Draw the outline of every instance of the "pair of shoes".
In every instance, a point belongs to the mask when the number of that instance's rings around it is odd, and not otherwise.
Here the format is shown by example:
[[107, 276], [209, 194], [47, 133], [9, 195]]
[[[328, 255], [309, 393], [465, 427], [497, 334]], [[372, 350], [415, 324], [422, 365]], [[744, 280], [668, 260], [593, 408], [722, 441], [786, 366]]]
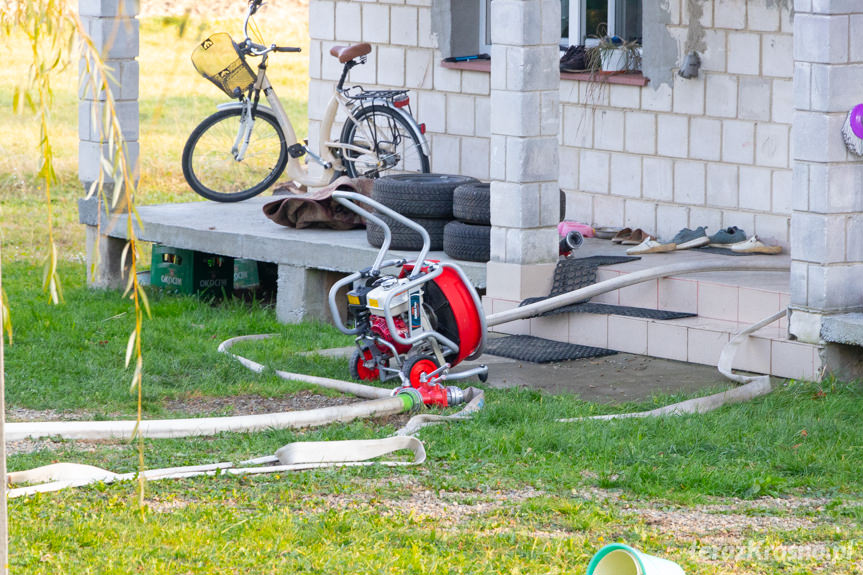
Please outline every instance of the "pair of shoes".
[[730, 246], [730, 249], [735, 252], [742, 253], [778, 254], [782, 252], [782, 247], [777, 245], [769, 245], [765, 244], [758, 239], [757, 235], [755, 235], [742, 242], [736, 243]]
[[720, 230], [709, 237], [709, 242], [708, 247], [729, 248], [733, 244], [734, 244], [746, 241], [746, 233], [735, 225], [727, 228]]
[[577, 72], [587, 70], [587, 62], [585, 46], [581, 45], [576, 46], [570, 46], [561, 58], [560, 63], [560, 72]]
[[676, 245], [672, 243], [668, 243], [664, 244], [660, 243], [653, 238], [648, 238], [637, 246], [627, 249], [626, 252], [629, 255], [637, 255], [649, 253], [658, 253], [674, 251], [676, 247]]
[[629, 228], [625, 228], [619, 231], [611, 240], [614, 243], [625, 245], [638, 245], [649, 239], [655, 239], [655, 237], [639, 228], [632, 230]]
[[701, 226], [693, 230], [686, 228], [680, 230], [669, 243], [675, 245], [673, 249], [680, 250], [701, 247], [711, 243], [707, 235], [705, 226]]

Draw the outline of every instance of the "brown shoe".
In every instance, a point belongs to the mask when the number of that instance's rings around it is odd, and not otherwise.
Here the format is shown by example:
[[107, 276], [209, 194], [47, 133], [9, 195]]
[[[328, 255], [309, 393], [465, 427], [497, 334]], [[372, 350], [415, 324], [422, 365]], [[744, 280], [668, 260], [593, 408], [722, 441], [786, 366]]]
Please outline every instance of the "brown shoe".
[[632, 233], [631, 228], [626, 227], [618, 231], [616, 235], [612, 237], [611, 241], [614, 243], [619, 244], [624, 240], [629, 239]]
[[620, 242], [623, 245], [639, 245], [649, 239], [655, 239], [655, 237], [649, 234], [639, 228], [634, 230], [630, 236], [630, 237]]

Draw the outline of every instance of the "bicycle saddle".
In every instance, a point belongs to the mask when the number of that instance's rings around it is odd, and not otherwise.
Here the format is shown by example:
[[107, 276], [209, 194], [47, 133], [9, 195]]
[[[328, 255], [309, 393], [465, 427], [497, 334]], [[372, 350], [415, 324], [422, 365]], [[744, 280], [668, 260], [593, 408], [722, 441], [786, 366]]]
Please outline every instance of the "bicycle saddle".
[[371, 52], [371, 45], [368, 43], [360, 43], [360, 44], [345, 46], [333, 46], [330, 50], [330, 54], [335, 57], [338, 58], [340, 63], [345, 63], [358, 57], [366, 55]]

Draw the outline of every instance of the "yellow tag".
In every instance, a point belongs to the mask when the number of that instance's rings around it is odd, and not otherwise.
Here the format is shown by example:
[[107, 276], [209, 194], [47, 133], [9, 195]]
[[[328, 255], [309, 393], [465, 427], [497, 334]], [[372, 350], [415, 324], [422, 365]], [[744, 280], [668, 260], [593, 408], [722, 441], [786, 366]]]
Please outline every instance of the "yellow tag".
[[371, 299], [368, 300], [370, 306], [375, 308], [379, 308], [380, 307], [378, 301], [378, 300], [369, 298]]
[[349, 304], [358, 305], [360, 305], [360, 301], [358, 296], [352, 294], [348, 294], [348, 300]]

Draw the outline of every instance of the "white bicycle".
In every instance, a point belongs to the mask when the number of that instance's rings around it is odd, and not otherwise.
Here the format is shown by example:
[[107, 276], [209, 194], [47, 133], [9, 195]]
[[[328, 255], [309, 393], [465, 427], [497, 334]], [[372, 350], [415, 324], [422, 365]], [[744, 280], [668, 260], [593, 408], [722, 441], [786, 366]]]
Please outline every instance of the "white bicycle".
[[[276, 182], [285, 170], [288, 178], [309, 187], [325, 186], [339, 175], [376, 178], [383, 174], [429, 173], [430, 163], [424, 125], [418, 124], [411, 114], [408, 90], [365, 90], [360, 86], [344, 87], [349, 71], [364, 62], [372, 47], [368, 43], [333, 47], [329, 52], [345, 66], [328, 104], [321, 125], [321, 137], [326, 139], [317, 155], [304, 143], [299, 143], [292, 125], [266, 74], [269, 53], [277, 52], [299, 52], [301, 48], [259, 45], [249, 38], [249, 22], [263, 0], [250, 0], [244, 23], [244, 41], [237, 45], [226, 32], [213, 34], [198, 46], [191, 57], [196, 70], [238, 102], [218, 105], [218, 111], [202, 121], [191, 134], [184, 148], [182, 162], [185, 179], [195, 192], [210, 200], [225, 202], [240, 201], [260, 194]], [[330, 139], [338, 109], [344, 110], [346, 118], [337, 141]], [[256, 74], [246, 62], [246, 56], [261, 57]], [[309, 161], [322, 167], [318, 174], [309, 173]], [[262, 91], [269, 106], [258, 104]]]

